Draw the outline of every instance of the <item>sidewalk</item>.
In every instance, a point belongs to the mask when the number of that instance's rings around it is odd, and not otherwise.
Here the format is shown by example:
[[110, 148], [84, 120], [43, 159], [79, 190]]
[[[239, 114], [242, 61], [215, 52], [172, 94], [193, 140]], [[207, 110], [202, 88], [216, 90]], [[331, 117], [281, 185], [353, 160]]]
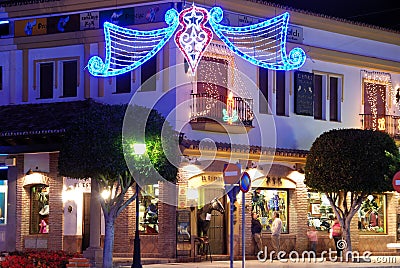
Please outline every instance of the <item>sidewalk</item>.
[[[371, 263], [365, 263], [342, 262], [322, 261], [318, 258], [316, 262], [308, 262], [308, 260], [303, 261], [293, 262], [287, 259], [279, 261], [272, 261], [261, 262], [257, 260], [249, 260], [245, 262], [245, 267], [250, 268], [272, 267], [277, 268], [286, 268], [295, 267], [299, 268], [318, 267], [330, 268], [337, 267], [361, 267], [365, 268], [386, 267], [386, 268], [393, 267], [400, 267], [400, 256], [375, 256], [371, 258]], [[188, 263], [177, 263], [155, 264], [143, 265], [144, 268], [170, 268], [181, 267], [204, 268], [208, 267], [229, 268], [231, 263], [228, 261], [213, 261], [212, 263], [209, 261], [202, 261], [204, 262]], [[242, 261], [235, 261], [233, 267], [238, 268], [242, 267]]]

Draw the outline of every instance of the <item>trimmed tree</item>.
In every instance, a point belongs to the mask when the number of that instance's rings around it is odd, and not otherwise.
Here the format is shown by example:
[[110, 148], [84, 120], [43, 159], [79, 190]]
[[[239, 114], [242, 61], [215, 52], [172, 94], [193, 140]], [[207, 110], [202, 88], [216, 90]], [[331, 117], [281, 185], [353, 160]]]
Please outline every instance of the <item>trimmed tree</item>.
[[[162, 115], [154, 110], [138, 106], [129, 106], [131, 125], [144, 126], [146, 133], [145, 137], [134, 137], [141, 133], [131, 132], [132, 136], [123, 138], [122, 131], [125, 114], [127, 110], [127, 105], [107, 105], [88, 101], [88, 107], [68, 128], [63, 139], [59, 157], [59, 173], [63, 176], [79, 179], [90, 179], [98, 181], [99, 190], [109, 189], [110, 195], [106, 199], [99, 198], [105, 219], [105, 234], [103, 254], [103, 267], [107, 268], [112, 267], [114, 240], [114, 224], [117, 217], [137, 196], [136, 192], [130, 196], [126, 196], [129, 189], [135, 185], [134, 175], [139, 174], [145, 178], [157, 172], [164, 178], [175, 183], [178, 169], [168, 161], [162, 147], [169, 147], [172, 151], [176, 147], [163, 145], [160, 135], [162, 127], [172, 137], [177, 136], [175, 132]], [[131, 146], [127, 143], [127, 139], [131, 141], [140, 140], [145, 143], [147, 147], [145, 160], [129, 154]], [[126, 160], [132, 165], [141, 167], [136, 170], [129, 170]], [[128, 156], [123, 153], [128, 151]]]
[[363, 200], [369, 195], [375, 193], [380, 193], [393, 190], [392, 183], [392, 178], [399, 166], [399, 152], [393, 139], [386, 133], [372, 130], [350, 129], [341, 129], [339, 130], [331, 130], [320, 135], [314, 142], [306, 159], [305, 174], [305, 184], [314, 191], [325, 193], [343, 229], [343, 235], [347, 245], [346, 250], [352, 251], [350, 231], [350, 224], [353, 217], [359, 210]]

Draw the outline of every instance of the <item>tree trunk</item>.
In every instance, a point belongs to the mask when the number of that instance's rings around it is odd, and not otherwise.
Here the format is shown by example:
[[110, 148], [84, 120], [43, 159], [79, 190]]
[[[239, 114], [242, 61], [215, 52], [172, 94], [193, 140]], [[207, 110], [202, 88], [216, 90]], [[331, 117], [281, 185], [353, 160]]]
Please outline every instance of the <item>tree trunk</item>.
[[348, 216], [344, 219], [345, 221], [345, 227], [343, 231], [343, 238], [346, 242], [346, 248], [344, 250], [345, 254], [348, 251], [352, 251], [351, 237], [350, 228], [350, 224], [353, 216], [351, 215], [346, 215]]
[[105, 237], [104, 241], [103, 258], [103, 268], [112, 268], [113, 266], [113, 256], [114, 236], [114, 226], [115, 218], [112, 216], [105, 214], [104, 213], [105, 221]]

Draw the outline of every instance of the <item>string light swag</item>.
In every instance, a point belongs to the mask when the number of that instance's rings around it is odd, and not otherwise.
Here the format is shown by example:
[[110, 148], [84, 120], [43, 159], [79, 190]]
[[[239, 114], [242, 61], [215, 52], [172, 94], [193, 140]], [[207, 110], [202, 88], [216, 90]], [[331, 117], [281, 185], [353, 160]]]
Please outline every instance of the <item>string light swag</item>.
[[[211, 8], [210, 12], [203, 8], [197, 7], [193, 4], [190, 8], [184, 9], [179, 13], [174, 9], [168, 10], [165, 15], [165, 21], [169, 27], [156, 30], [142, 31], [125, 28], [108, 22], [104, 22], [104, 31], [106, 48], [104, 61], [98, 56], [91, 57], [88, 63], [88, 70], [92, 75], [105, 77], [119, 75], [136, 69], [160, 51], [172, 36], [180, 24], [181, 28], [175, 33], [175, 42], [188, 62], [192, 74], [194, 74], [201, 58], [213, 38], [213, 32], [221, 39], [230, 50], [240, 57], [253, 64], [263, 68], [278, 70], [291, 70], [299, 68], [305, 63], [306, 57], [305, 52], [300, 48], [294, 48], [286, 55], [286, 39], [289, 13], [284, 13], [274, 18], [253, 25], [238, 27], [225, 26], [220, 24], [223, 18], [223, 10], [218, 7]], [[213, 31], [205, 26], [207, 21]]]

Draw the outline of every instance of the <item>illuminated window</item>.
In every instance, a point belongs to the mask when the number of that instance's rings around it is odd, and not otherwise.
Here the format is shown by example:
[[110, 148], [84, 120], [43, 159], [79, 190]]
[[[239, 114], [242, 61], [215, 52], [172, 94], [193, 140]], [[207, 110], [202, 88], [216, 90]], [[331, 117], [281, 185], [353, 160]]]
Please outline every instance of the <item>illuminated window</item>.
[[271, 228], [273, 220], [273, 212], [275, 211], [279, 212], [280, 218], [282, 221], [282, 233], [288, 233], [288, 191], [284, 190], [280, 190], [266, 189], [262, 190], [258, 189], [252, 193], [252, 211], [258, 213], [260, 222], [261, 222], [263, 232], [271, 233]]
[[308, 194], [308, 211], [307, 215], [308, 221], [308, 226], [313, 226], [319, 231], [328, 231], [333, 222], [335, 215], [332, 207], [331, 206], [327, 197], [324, 193], [310, 192]]
[[48, 233], [49, 231], [49, 187], [44, 185], [35, 185], [30, 188], [30, 206], [31, 204], [30, 213], [30, 234]]
[[358, 212], [358, 228], [361, 234], [387, 234], [386, 225], [386, 195], [369, 195], [362, 203], [359, 211]]
[[141, 233], [148, 234], [157, 234], [159, 230], [158, 227], [158, 206], [159, 198], [158, 200], [159, 192], [159, 187], [157, 183], [153, 185], [148, 185], [143, 188], [139, 197], [139, 229]]

